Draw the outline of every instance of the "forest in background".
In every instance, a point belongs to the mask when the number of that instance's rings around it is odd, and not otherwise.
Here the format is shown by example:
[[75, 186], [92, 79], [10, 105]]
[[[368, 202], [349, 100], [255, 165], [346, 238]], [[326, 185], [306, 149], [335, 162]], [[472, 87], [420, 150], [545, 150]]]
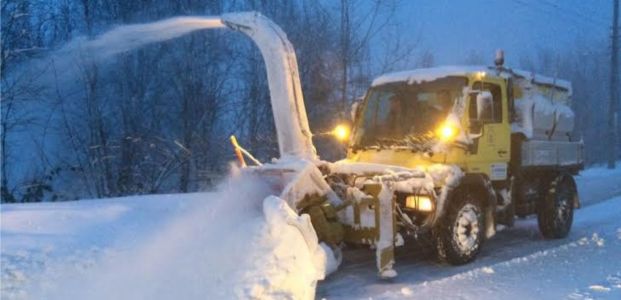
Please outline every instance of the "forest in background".
[[[80, 0], [33, 1], [3, 0], [2, 4], [1, 95], [1, 202], [57, 201], [142, 194], [190, 192], [207, 189], [225, 174], [234, 156], [228, 137], [234, 133], [242, 145], [263, 162], [278, 156], [264, 64], [256, 47], [244, 36], [224, 31], [199, 31], [180, 38], [150, 45], [118, 55], [106, 61], [92, 61], [87, 52], [74, 56], [71, 69], [59, 69], [53, 60], [33, 65], [70, 41], [83, 37], [92, 38], [117, 25], [148, 22], [180, 15], [219, 15], [224, 12], [253, 10], [261, 12], [281, 26], [296, 49], [305, 100], [313, 132], [326, 132], [341, 120], [348, 119], [350, 102], [363, 94], [374, 77], [385, 72], [435, 65], [432, 50], [417, 42], [424, 32], [414, 29], [407, 30], [413, 36], [403, 37], [394, 16], [401, 1], [372, 1], [354, 0], [328, 1], [193, 0], [177, 1], [151, 0], [126, 1], [122, 0], [96, 1]], [[543, 46], [519, 58], [518, 68], [572, 81], [574, 88], [573, 107], [576, 113], [576, 131], [584, 137], [587, 164], [604, 162], [606, 158], [606, 121], [608, 106], [609, 47], [606, 40], [597, 44], [576, 42], [576, 46], [560, 52], [550, 50]], [[329, 160], [338, 159], [342, 154], [339, 143], [316, 136], [315, 141], [321, 158]], [[469, 52], [456, 54], [456, 61], [466, 64], [491, 64], [493, 54]]]

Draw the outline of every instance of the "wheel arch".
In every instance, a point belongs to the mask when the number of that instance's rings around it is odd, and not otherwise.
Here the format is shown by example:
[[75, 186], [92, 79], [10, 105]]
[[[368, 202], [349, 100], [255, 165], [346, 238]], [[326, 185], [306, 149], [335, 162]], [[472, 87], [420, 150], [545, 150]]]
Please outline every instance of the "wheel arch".
[[562, 172], [557, 176], [558, 177], [554, 180], [559, 183], [562, 182], [566, 182], [571, 188], [573, 192], [574, 197], [573, 198], [573, 204], [574, 208], [579, 208], [582, 206], [581, 205], [577, 188], [577, 185], [574, 178], [570, 173], [566, 172]]
[[497, 202], [496, 194], [493, 189], [491, 182], [485, 174], [479, 173], [469, 173], [464, 175], [458, 185], [449, 192], [447, 205], [445, 205], [444, 210], [455, 201], [454, 199], [465, 192], [472, 192], [481, 197], [483, 209], [484, 209], [486, 229], [485, 233], [485, 237], [488, 238], [492, 237], [495, 233], [495, 214]]
[[[556, 172], [549, 182], [546, 195], [538, 204], [537, 209], [537, 219], [540, 233], [547, 239], [553, 239], [566, 238], [570, 231], [573, 221], [574, 210], [579, 203], [575, 182], [572, 176], [566, 172]], [[566, 194], [559, 199], [559, 195], [563, 195], [567, 191], [571, 192], [571, 198], [567, 198]]]

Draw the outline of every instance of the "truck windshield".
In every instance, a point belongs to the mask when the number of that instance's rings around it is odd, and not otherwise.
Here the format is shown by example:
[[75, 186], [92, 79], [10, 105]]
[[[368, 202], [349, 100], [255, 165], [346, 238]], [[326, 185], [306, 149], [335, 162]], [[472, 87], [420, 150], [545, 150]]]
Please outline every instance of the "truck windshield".
[[380, 146], [385, 144], [404, 145], [427, 139], [432, 135], [435, 128], [446, 118], [452, 107], [455, 100], [462, 97], [463, 88], [467, 85], [467, 77], [450, 76], [428, 82], [409, 84], [405, 82], [389, 84], [372, 88], [368, 93], [362, 115], [355, 132], [353, 144], [359, 147]]

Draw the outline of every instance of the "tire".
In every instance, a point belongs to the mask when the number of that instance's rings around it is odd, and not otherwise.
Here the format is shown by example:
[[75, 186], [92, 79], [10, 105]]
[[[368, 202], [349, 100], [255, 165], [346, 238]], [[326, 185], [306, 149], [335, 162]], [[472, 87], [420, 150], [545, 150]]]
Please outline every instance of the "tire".
[[485, 230], [485, 221], [484, 212], [481, 200], [477, 194], [471, 192], [458, 190], [455, 194], [457, 196], [448, 208], [435, 231], [436, 242], [438, 258], [442, 261], [454, 265], [460, 265], [468, 263], [475, 259], [483, 243]]
[[571, 177], [559, 176], [549, 184], [549, 188], [545, 197], [538, 207], [537, 213], [539, 230], [544, 237], [548, 239], [556, 239], [565, 238], [570, 231], [573, 221], [575, 189], [572, 184]]

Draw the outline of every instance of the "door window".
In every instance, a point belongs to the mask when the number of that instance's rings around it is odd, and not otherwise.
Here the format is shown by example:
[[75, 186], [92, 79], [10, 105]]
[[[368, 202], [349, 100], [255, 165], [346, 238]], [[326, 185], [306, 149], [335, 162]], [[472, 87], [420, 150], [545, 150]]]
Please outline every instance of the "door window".
[[[491, 104], [492, 106], [491, 112], [491, 116], [487, 116], [481, 121], [484, 123], [502, 123], [502, 95], [500, 86], [496, 84], [485, 82], [478, 81], [473, 83], [472, 91], [481, 93], [488, 92], [484, 94], [491, 94], [492, 98]], [[477, 107], [477, 101], [469, 101], [469, 118], [472, 120], [478, 120], [478, 111], [486, 111]], [[478, 101], [481, 104], [485, 103], [488, 105], [490, 103]]]

